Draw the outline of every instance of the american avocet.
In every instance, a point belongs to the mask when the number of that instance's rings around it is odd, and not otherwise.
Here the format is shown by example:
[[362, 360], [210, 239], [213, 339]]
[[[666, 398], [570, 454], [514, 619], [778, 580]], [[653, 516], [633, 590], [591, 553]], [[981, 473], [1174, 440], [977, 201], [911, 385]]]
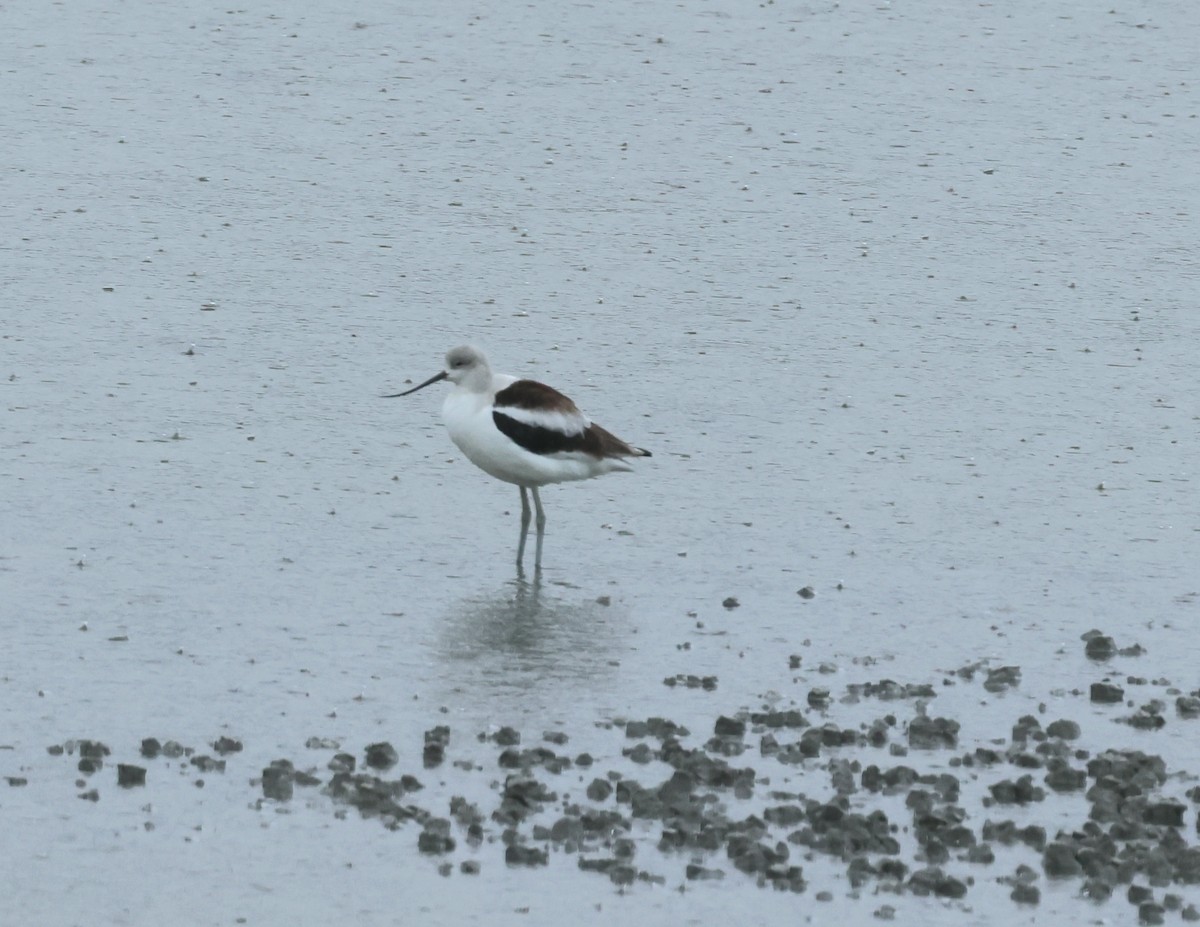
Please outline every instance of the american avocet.
[[521, 567], [531, 515], [527, 492], [531, 491], [536, 509], [536, 569], [541, 567], [545, 516], [538, 489], [545, 484], [591, 478], [611, 472], [633, 470], [624, 458], [652, 456], [649, 451], [627, 444], [588, 419], [568, 397], [541, 382], [493, 373], [483, 352], [473, 347], [460, 345], [446, 354], [446, 369], [413, 388], [384, 398], [406, 396], [445, 378], [455, 385], [443, 403], [443, 416], [452, 440], [471, 462], [495, 478], [518, 485], [522, 503], [521, 530], [516, 563]]

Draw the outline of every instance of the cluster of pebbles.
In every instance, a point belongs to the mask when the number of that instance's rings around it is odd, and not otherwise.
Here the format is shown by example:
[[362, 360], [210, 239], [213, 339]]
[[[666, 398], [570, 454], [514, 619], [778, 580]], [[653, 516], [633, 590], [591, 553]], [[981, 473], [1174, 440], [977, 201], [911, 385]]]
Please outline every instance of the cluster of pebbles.
[[[743, 711], [716, 717], [706, 741], [664, 717], [614, 722], [626, 768], [658, 772], [642, 778], [615, 771], [598, 773], [591, 755], [567, 751], [568, 734], [550, 731], [531, 746], [510, 726], [474, 736], [469, 750], [457, 750], [449, 726], [426, 731], [421, 757], [422, 775], [445, 778], [482, 773], [492, 778], [494, 799], [485, 809], [458, 795], [437, 811], [420, 801], [424, 787], [418, 774], [396, 774], [401, 752], [387, 742], [369, 744], [357, 756], [330, 739], [311, 738], [307, 749], [332, 753], [322, 769], [277, 759], [251, 780], [260, 807], [292, 801], [297, 789], [319, 789], [344, 816], [351, 808], [393, 830], [415, 834], [418, 851], [434, 858], [442, 875], [478, 873], [488, 846], [501, 846], [508, 866], [545, 866], [553, 853], [575, 855], [579, 868], [603, 874], [618, 886], [668, 881], [659, 869], [672, 870], [672, 881], [750, 878], [760, 886], [793, 892], [808, 890], [803, 863], [819, 856], [843, 864], [850, 890], [962, 898], [982, 873], [1010, 887], [1014, 903], [1038, 905], [1043, 880], [1076, 880], [1081, 897], [1100, 902], [1122, 893], [1146, 924], [1162, 923], [1169, 911], [1184, 921], [1200, 921], [1200, 912], [1182, 893], [1200, 883], [1200, 846], [1188, 842], [1188, 830], [1199, 832], [1200, 785], [1187, 789], [1159, 756], [1125, 748], [1090, 753], [1075, 745], [1081, 730], [1075, 721], [1024, 716], [1013, 723], [1009, 737], [977, 740], [965, 749], [958, 720], [928, 714], [935, 687], [883, 681], [848, 686], [843, 701], [903, 707], [906, 723], [889, 710], [868, 723], [842, 728], [829, 719], [816, 724], [803, 709]], [[1200, 717], [1200, 692], [1185, 693], [1158, 682], [1174, 705], [1156, 699], [1112, 720], [1150, 731]], [[222, 773], [243, 744], [221, 737], [207, 754], [149, 737], [140, 745], [144, 760], [174, 759], [205, 773]], [[974, 664], [949, 674], [996, 692], [1020, 684], [1020, 669]], [[87, 778], [102, 769], [111, 752], [103, 743], [85, 740], [49, 747], [51, 753], [78, 755], [78, 771]], [[1055, 802], [1056, 796], [1084, 795], [1087, 818], [1050, 832], [1041, 824], [1017, 823], [1039, 808], [1058, 820], [1082, 802]], [[1094, 631], [1084, 636], [1087, 656], [1100, 664], [1116, 655], [1137, 656], [1141, 648], [1118, 649], [1111, 638]], [[1091, 685], [1090, 701], [1128, 708], [1120, 683], [1108, 680]], [[771, 789], [772, 769], [782, 766], [822, 796]], [[1018, 847], [1029, 859], [998, 878], [991, 869], [997, 847]], [[147, 786], [147, 765], [120, 763], [116, 783], [127, 788]], [[828, 689], [812, 689], [806, 702], [827, 719], [832, 702]], [[965, 783], [985, 783], [979, 808], [966, 808], [959, 794]], [[939, 756], [938, 772], [923, 772], [906, 760]], [[100, 792], [81, 777], [81, 798], [96, 801]], [[480, 749], [494, 753], [490, 768], [476, 759]], [[885, 905], [874, 913], [885, 919], [893, 909]], [[749, 803], [755, 813], [736, 814]], [[1125, 685], [1147, 682], [1126, 676]]]

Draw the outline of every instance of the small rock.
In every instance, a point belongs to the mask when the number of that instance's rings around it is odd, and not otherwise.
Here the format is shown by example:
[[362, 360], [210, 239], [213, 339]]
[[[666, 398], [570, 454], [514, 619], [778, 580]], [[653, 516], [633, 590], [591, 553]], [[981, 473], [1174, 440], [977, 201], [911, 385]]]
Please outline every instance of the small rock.
[[270, 799], [278, 801], [289, 801], [294, 795], [292, 769], [288, 767], [271, 765], [262, 770], [262, 789], [264, 797]]
[[548, 853], [544, 850], [534, 847], [513, 844], [506, 847], [505, 860], [508, 866], [544, 866], [548, 864]]
[[932, 749], [942, 747], [954, 747], [957, 742], [957, 736], [960, 726], [958, 722], [948, 718], [930, 718], [919, 714], [908, 724], [908, 742], [911, 747], [923, 749]]
[[1090, 700], [1095, 703], [1106, 704], [1113, 704], [1122, 702], [1124, 698], [1124, 691], [1121, 687], [1107, 683], [1101, 682], [1091, 684], [1090, 691]]
[[1117, 652], [1116, 644], [1112, 637], [1104, 635], [1098, 635], [1087, 640], [1085, 647], [1085, 654], [1090, 660], [1103, 661], [1112, 658]]
[[388, 770], [398, 762], [398, 753], [390, 743], [381, 742], [368, 745], [365, 750], [365, 764], [373, 769]]
[[1006, 666], [988, 670], [988, 675], [983, 685], [988, 692], [999, 692], [1019, 684], [1021, 677], [1021, 669], [1016, 666]]
[[135, 765], [125, 764], [117, 764], [117, 778], [118, 786], [128, 788], [145, 785], [146, 775], [146, 769]]
[[613, 792], [613, 786], [606, 779], [596, 778], [588, 786], [586, 792], [588, 798], [594, 802], [601, 802], [606, 800]]
[[1187, 807], [1181, 803], [1170, 801], [1161, 801], [1146, 806], [1142, 813], [1142, 819], [1144, 823], [1161, 826], [1180, 827], [1184, 826], [1183, 815]]
[[1079, 738], [1081, 731], [1079, 724], [1073, 721], [1064, 719], [1060, 719], [1050, 723], [1046, 728], [1047, 735], [1065, 740], [1074, 740]]
[[1056, 878], [1076, 877], [1083, 874], [1083, 868], [1077, 859], [1073, 848], [1065, 843], [1056, 842], [1048, 845], [1043, 853], [1043, 867], [1049, 877]]
[[717, 718], [714, 728], [714, 733], [719, 736], [742, 737], [745, 733], [746, 726], [744, 721], [739, 720], [722, 715]]

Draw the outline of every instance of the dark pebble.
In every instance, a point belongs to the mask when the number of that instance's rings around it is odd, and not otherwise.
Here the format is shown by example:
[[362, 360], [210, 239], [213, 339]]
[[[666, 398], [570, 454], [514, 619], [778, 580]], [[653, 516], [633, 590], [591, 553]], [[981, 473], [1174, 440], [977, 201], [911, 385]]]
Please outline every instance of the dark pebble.
[[1073, 848], [1065, 843], [1056, 842], [1048, 845], [1043, 853], [1043, 866], [1048, 876], [1055, 878], [1075, 877], [1083, 874], [1083, 868], [1077, 859]]
[[521, 740], [521, 735], [517, 730], [511, 727], [505, 726], [498, 730], [490, 737], [497, 745], [504, 746], [515, 746], [520, 744]]
[[939, 897], [954, 898], [962, 898], [966, 893], [966, 884], [958, 879], [947, 875], [938, 867], [934, 866], [914, 872], [907, 882], [910, 891], [917, 895], [926, 896], [931, 894]]
[[1030, 739], [1044, 739], [1044, 737], [1037, 737], [1042, 733], [1040, 721], [1032, 715], [1025, 715], [1020, 718], [1012, 728], [1011, 739], [1015, 742], [1023, 743]]
[[1081, 789], [1086, 785], [1087, 775], [1085, 770], [1078, 770], [1064, 764], [1056, 766], [1048, 772], [1044, 780], [1049, 787], [1059, 792], [1073, 791]]
[[1079, 724], [1073, 721], [1064, 719], [1060, 719], [1050, 723], [1046, 728], [1047, 736], [1060, 738], [1064, 740], [1076, 740], [1081, 734], [1081, 730]]
[[596, 778], [588, 785], [586, 793], [588, 798], [594, 802], [601, 802], [606, 800], [613, 792], [613, 786], [606, 779]]
[[150, 737], [142, 740], [140, 750], [142, 756], [148, 759], [153, 759], [157, 757], [161, 751], [162, 746], [156, 738]]
[[995, 802], [1002, 804], [1017, 804], [1021, 805], [1044, 800], [1046, 795], [1045, 790], [1032, 784], [1032, 777], [1026, 774], [1015, 781], [1005, 780], [988, 787]]
[[506, 847], [505, 858], [506, 864], [510, 866], [544, 866], [548, 864], [548, 853], [544, 850], [534, 847], [513, 844]]
[[117, 764], [117, 778], [118, 786], [125, 788], [129, 788], [137, 786], [144, 786], [146, 778], [146, 768], [128, 764]]
[[190, 764], [196, 767], [203, 773], [216, 772], [224, 773], [226, 766], [226, 761], [215, 759], [207, 755], [202, 755], [198, 756], [193, 756], [190, 760]]
[[1108, 660], [1116, 654], [1117, 650], [1115, 642], [1112, 637], [1104, 635], [1097, 635], [1088, 639], [1085, 645], [1085, 654], [1090, 659], [1098, 661]]
[[988, 692], [999, 692], [1019, 684], [1021, 677], [1020, 667], [1015, 666], [1006, 666], [988, 670], [988, 675], [983, 685]]
[[445, 748], [443, 744], [437, 743], [426, 743], [423, 750], [423, 766], [427, 769], [438, 767], [443, 762], [445, 754]]
[[1021, 883], [1014, 886], [1010, 895], [1011, 899], [1015, 902], [1022, 904], [1028, 904], [1035, 905], [1040, 902], [1040, 891], [1038, 887], [1034, 885]]
[[418, 850], [425, 854], [441, 855], [453, 851], [456, 845], [455, 840], [450, 835], [450, 823], [449, 819], [434, 818], [425, 822], [424, 828], [418, 837]]
[[1148, 805], [1143, 809], [1142, 818], [1144, 823], [1155, 825], [1173, 827], [1182, 827], [1184, 823], [1183, 818], [1186, 806], [1181, 803], [1170, 801], [1163, 801]]
[[287, 801], [293, 797], [293, 784], [292, 769], [273, 765], [262, 769], [262, 789], [264, 797], [270, 799], [278, 801]]
[[1138, 910], [1139, 916], [1139, 923], [1147, 925], [1160, 925], [1164, 923], [1164, 908], [1160, 905], [1150, 902], [1148, 902], [1140, 905]]
[[725, 716], [719, 716], [715, 722], [714, 733], [719, 736], [738, 737], [744, 736], [746, 728], [745, 722]]
[[731, 596], [724, 599], [721, 605], [728, 610], [734, 609], [740, 606], [740, 603], [736, 597]]
[[368, 745], [365, 750], [365, 765], [374, 769], [387, 770], [394, 766], [398, 761], [398, 753], [390, 743], [381, 742]]
[[1113, 886], [1111, 882], [1099, 877], [1094, 877], [1086, 880], [1083, 885], [1081, 893], [1084, 897], [1096, 902], [1102, 902], [1108, 900], [1113, 894]]
[[224, 756], [232, 753], [241, 752], [243, 749], [243, 745], [240, 741], [230, 737], [222, 736], [212, 744], [213, 748], [219, 755]]
[[960, 726], [958, 722], [948, 718], [930, 718], [920, 714], [908, 724], [908, 741], [910, 748], [931, 749], [956, 746]]
[[1118, 686], [1107, 683], [1099, 682], [1091, 684], [1090, 691], [1090, 700], [1095, 703], [1106, 704], [1114, 704], [1122, 702], [1124, 695], [1124, 690]]
[[637, 877], [637, 871], [635, 867], [627, 864], [618, 864], [608, 868], [608, 874], [612, 882], [619, 886], [631, 885]]
[[467, 875], [477, 875], [480, 871], [480, 863], [475, 860], [464, 860], [460, 865], [460, 872]]

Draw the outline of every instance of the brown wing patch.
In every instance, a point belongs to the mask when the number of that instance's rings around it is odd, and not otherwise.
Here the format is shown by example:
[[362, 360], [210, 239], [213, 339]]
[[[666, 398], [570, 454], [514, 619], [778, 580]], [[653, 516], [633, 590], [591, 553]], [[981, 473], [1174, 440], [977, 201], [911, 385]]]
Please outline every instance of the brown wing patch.
[[649, 452], [639, 448], [635, 448], [596, 424], [591, 424], [587, 429], [584, 435], [585, 446], [584, 450], [588, 453], [599, 458], [614, 457], [651, 456]]
[[565, 395], [551, 387], [536, 381], [523, 379], [515, 382], [496, 394], [494, 406], [499, 407], [507, 406], [531, 410], [540, 410], [570, 414], [581, 414], [575, 404]]
[[584, 432], [568, 435], [554, 429], [542, 427], [515, 419], [505, 414], [501, 408], [494, 408], [492, 415], [496, 427], [506, 436], [529, 452], [540, 455], [568, 452], [583, 453], [598, 459], [650, 456], [650, 452], [631, 446], [597, 425], [591, 424]]
[[502, 433], [530, 452], [543, 455], [564, 452], [577, 452], [587, 454], [598, 459], [651, 456], [650, 452], [630, 445], [598, 425], [589, 423], [583, 433], [565, 434], [558, 430], [519, 420], [505, 414], [505, 408], [580, 416], [581, 423], [588, 421], [572, 400], [554, 388], [533, 380], [518, 380], [496, 394], [493, 409], [493, 421]]

